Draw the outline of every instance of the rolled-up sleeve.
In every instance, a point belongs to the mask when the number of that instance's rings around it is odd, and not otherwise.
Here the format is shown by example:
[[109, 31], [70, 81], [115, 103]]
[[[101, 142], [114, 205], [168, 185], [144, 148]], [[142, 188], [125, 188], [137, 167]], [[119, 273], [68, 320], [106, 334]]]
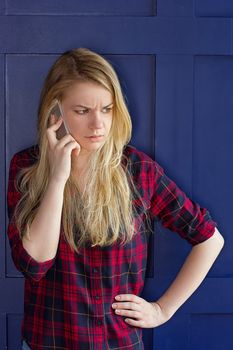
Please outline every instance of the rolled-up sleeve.
[[[24, 248], [18, 231], [13, 218], [13, 214], [17, 203], [20, 199], [20, 193], [16, 190], [15, 183], [17, 174], [20, 168], [19, 163], [22, 167], [22, 163], [16, 153], [10, 161], [8, 182], [7, 195], [7, 202], [8, 220], [7, 235], [9, 240], [11, 251], [11, 256], [15, 266], [24, 276], [25, 278], [29, 278], [35, 281], [39, 281], [53, 265], [55, 260], [55, 256], [53, 259], [43, 262], [39, 262], [34, 259]], [[27, 162], [27, 158], [24, 158], [24, 162]], [[29, 164], [25, 164], [26, 167]]]
[[208, 209], [202, 207], [196, 202], [189, 198], [183, 190], [177, 186], [175, 182], [165, 174], [164, 169], [157, 161], [152, 161], [149, 166], [149, 175], [150, 203], [149, 211], [152, 218], [161, 222], [163, 226], [177, 233], [190, 244], [194, 246], [210, 238], [214, 233], [217, 222], [213, 220]]

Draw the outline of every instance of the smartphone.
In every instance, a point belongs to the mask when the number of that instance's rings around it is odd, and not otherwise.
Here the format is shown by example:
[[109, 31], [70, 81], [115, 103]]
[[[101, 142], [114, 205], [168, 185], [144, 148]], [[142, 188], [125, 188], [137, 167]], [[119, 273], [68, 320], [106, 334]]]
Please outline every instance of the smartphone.
[[54, 114], [57, 118], [61, 116], [61, 117], [63, 121], [59, 128], [56, 132], [57, 137], [59, 140], [63, 137], [68, 134], [70, 134], [67, 124], [65, 122], [63, 113], [61, 105], [59, 101], [57, 100], [56, 99], [55, 104], [52, 108], [49, 115]]

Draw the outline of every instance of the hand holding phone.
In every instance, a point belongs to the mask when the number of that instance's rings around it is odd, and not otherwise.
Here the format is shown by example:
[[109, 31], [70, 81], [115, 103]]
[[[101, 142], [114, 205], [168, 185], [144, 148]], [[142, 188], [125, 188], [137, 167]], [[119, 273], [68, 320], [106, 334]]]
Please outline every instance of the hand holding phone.
[[[81, 150], [81, 146], [70, 133], [64, 119], [61, 106], [57, 99], [49, 111], [50, 121], [50, 125], [47, 129], [47, 135], [49, 146], [48, 150], [49, 156], [50, 178], [55, 178], [57, 182], [65, 183], [70, 176], [72, 155], [78, 157]], [[55, 121], [54, 119], [55, 115], [57, 117], [61, 117], [60, 120]], [[66, 152], [63, 150], [66, 149]]]
[[70, 134], [70, 132], [66, 123], [64, 119], [64, 116], [60, 102], [57, 100], [56, 100], [54, 105], [50, 112], [50, 117], [52, 114], [54, 115], [58, 118], [60, 117], [62, 118], [62, 122], [60, 127], [59, 128], [56, 132], [57, 137], [59, 140], [65, 136], [65, 135]]

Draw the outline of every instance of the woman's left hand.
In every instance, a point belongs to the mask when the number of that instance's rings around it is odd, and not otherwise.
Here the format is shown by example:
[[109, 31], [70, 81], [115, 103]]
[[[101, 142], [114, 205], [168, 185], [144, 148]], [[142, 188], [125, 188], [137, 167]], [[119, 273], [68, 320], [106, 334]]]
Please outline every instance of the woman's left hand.
[[132, 294], [120, 294], [120, 301], [116, 297], [114, 303], [117, 306], [112, 306], [116, 314], [123, 317], [123, 316], [128, 317], [124, 321], [130, 325], [143, 328], [151, 328], [156, 327], [164, 323], [170, 319], [172, 315], [168, 314], [160, 306], [160, 305], [155, 302], [148, 302], [144, 299], [136, 295]]

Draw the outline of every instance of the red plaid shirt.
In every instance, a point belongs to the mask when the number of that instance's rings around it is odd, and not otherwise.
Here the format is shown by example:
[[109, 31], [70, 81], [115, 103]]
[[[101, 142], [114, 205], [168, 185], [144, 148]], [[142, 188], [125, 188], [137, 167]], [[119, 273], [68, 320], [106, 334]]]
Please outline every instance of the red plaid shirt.
[[[132, 326], [126, 323], [123, 316], [117, 315], [111, 305], [115, 300], [115, 296], [119, 294], [134, 294], [139, 296], [144, 286], [147, 259], [149, 232], [146, 222], [144, 208], [137, 199], [137, 213], [135, 213], [135, 227], [137, 234], [128, 245], [122, 246], [116, 243], [107, 247], [91, 247], [87, 245], [81, 249], [80, 254], [73, 253], [64, 239], [62, 224], [60, 238], [56, 256], [52, 259], [45, 262], [38, 262], [24, 249], [14, 223], [11, 219], [15, 206], [20, 197], [15, 188], [14, 183], [18, 170], [35, 162], [35, 155], [38, 151], [38, 146], [34, 145], [15, 154], [10, 161], [7, 199], [9, 220], [7, 233], [9, 238], [12, 258], [15, 265], [25, 278], [24, 309], [24, 317], [22, 325], [22, 336], [33, 350], [51, 349], [82, 350], [108, 350], [112, 349], [133, 350], [144, 349], [142, 338], [142, 328]], [[213, 235], [217, 223], [213, 221], [208, 210], [188, 198], [184, 192], [164, 173], [164, 169], [159, 164], [144, 153], [127, 144], [123, 152], [131, 164], [129, 169], [133, 173], [133, 178], [150, 218], [156, 221], [160, 220], [163, 226], [175, 232], [193, 246], [204, 241]]]

